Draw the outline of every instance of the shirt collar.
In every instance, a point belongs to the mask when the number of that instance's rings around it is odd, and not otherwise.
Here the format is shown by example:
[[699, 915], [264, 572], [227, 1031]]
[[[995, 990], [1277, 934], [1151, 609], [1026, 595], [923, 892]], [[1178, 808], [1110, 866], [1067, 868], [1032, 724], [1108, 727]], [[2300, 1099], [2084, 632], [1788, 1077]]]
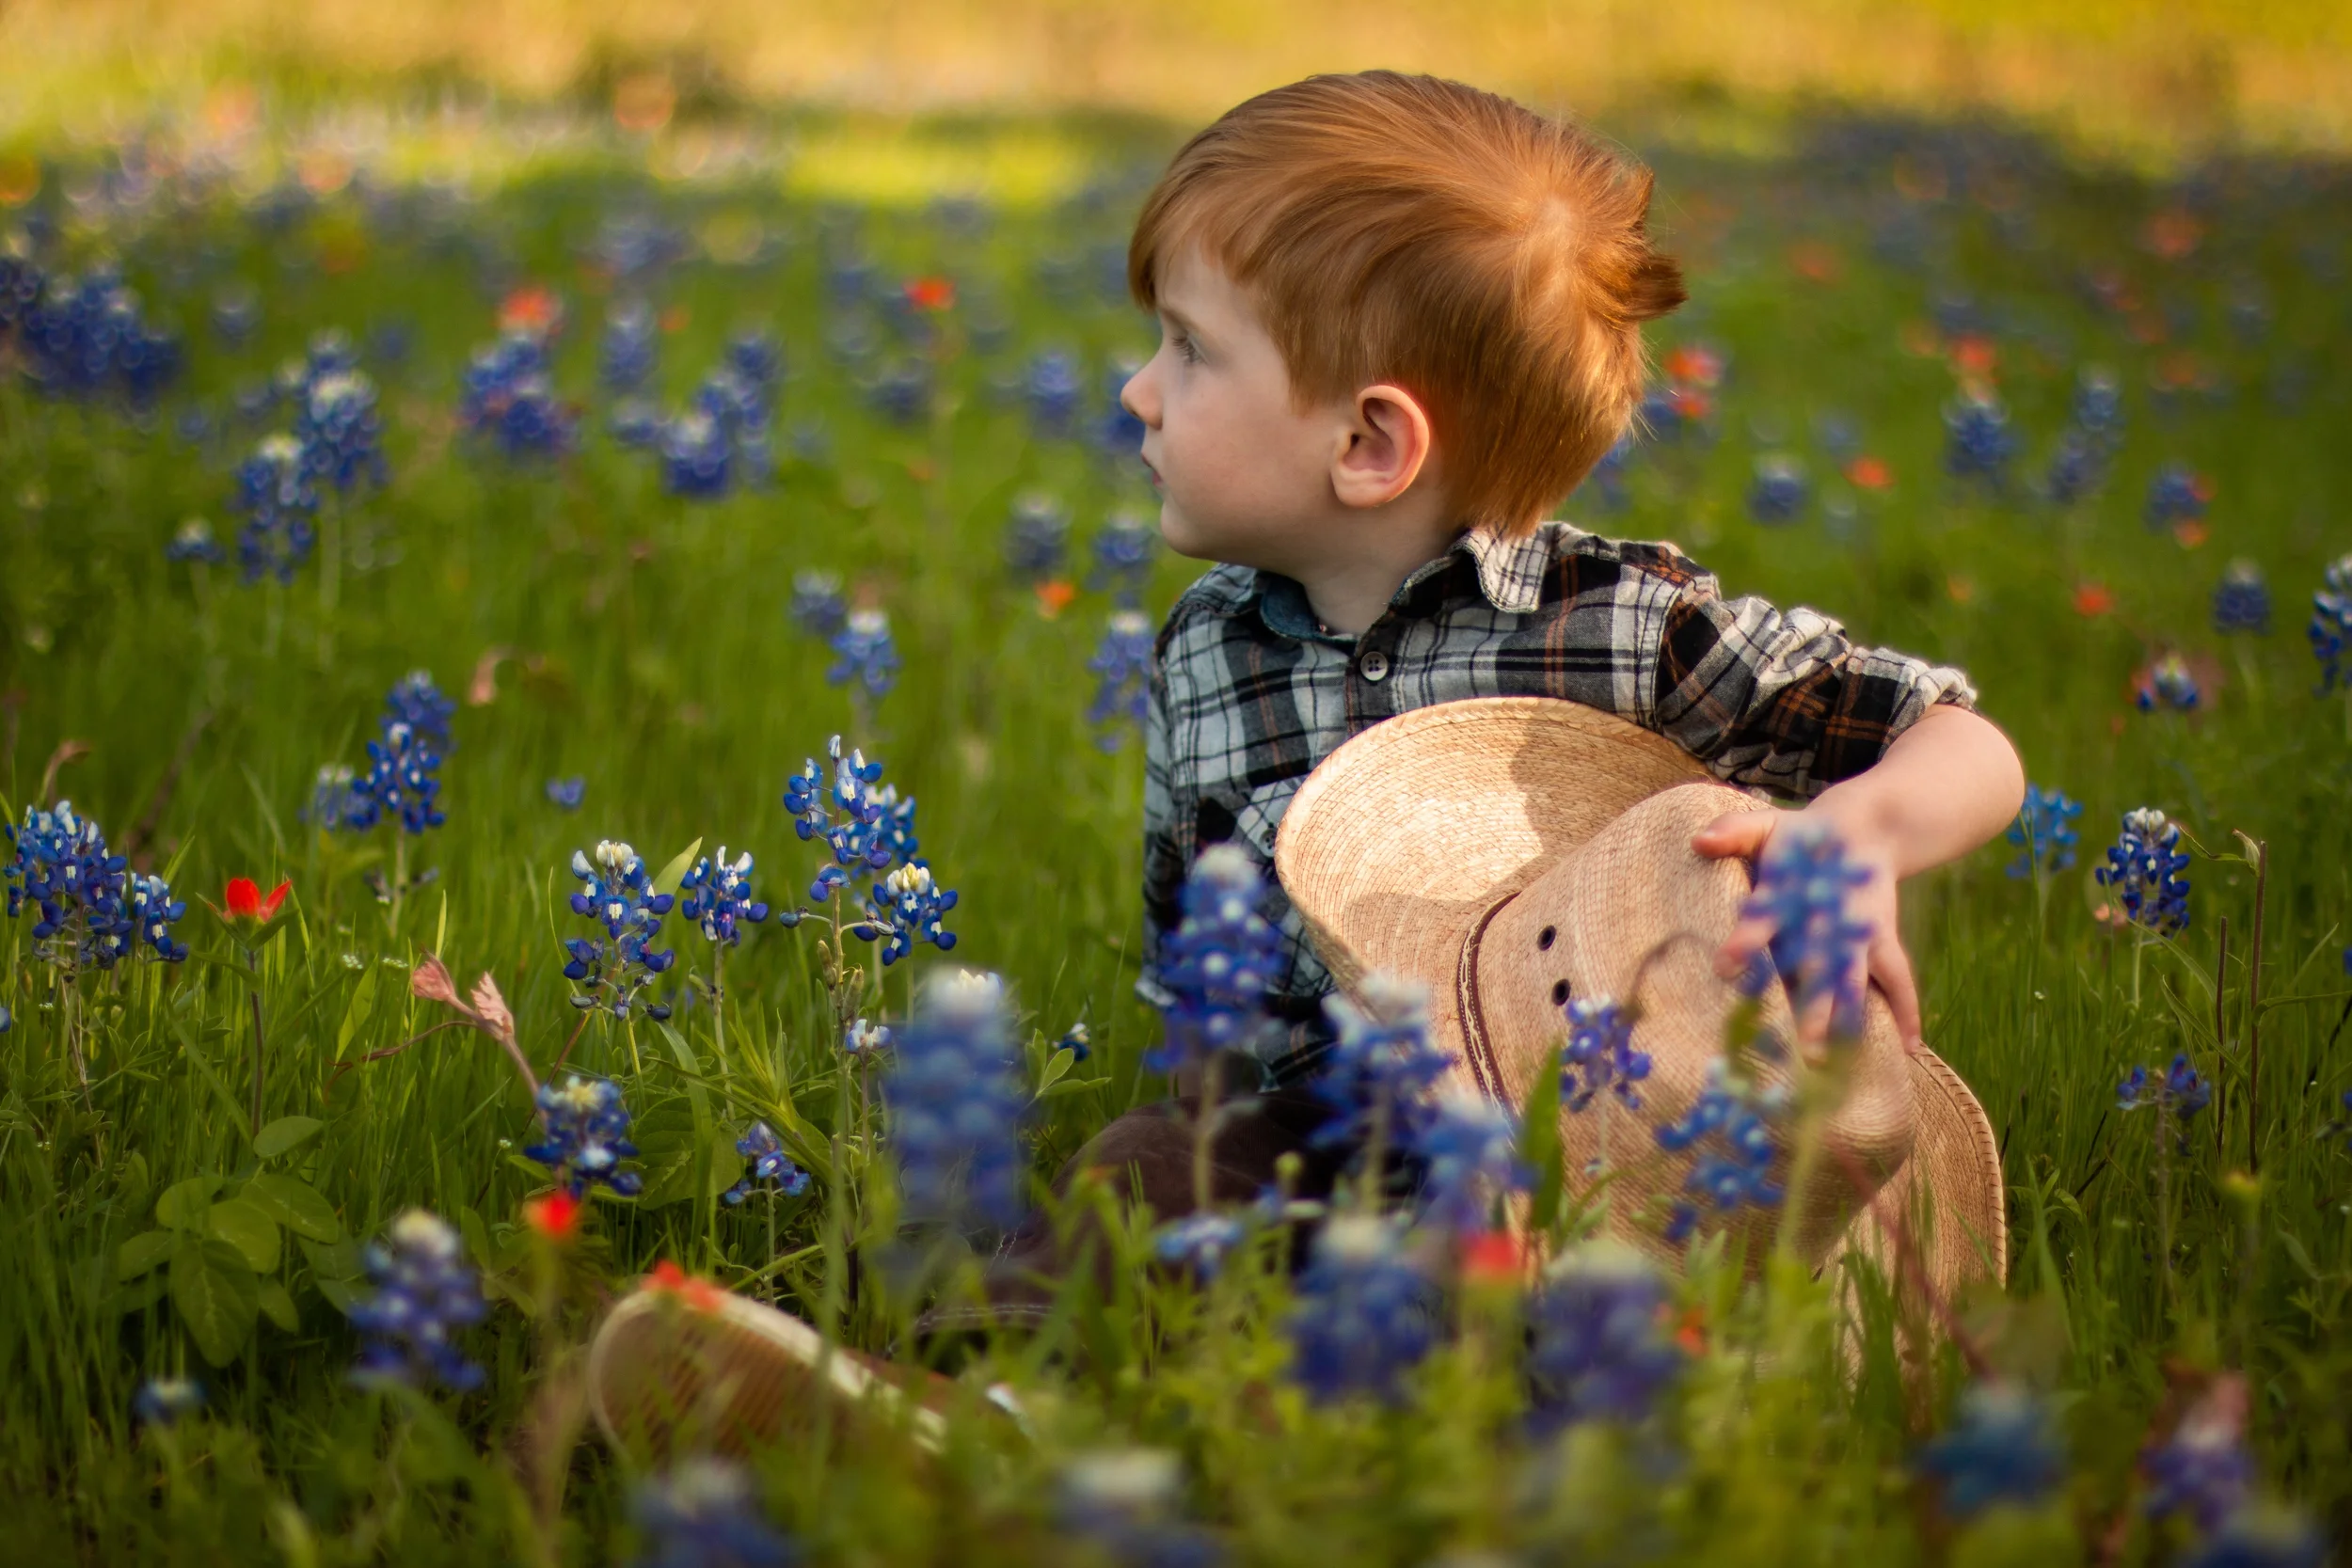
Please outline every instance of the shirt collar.
[[[1401, 584], [1393, 604], [1432, 577], [1449, 568], [1456, 556], [1468, 556], [1475, 566], [1481, 592], [1494, 608], [1507, 613], [1532, 613], [1542, 606], [1542, 578], [1552, 559], [1548, 531], [1553, 525], [1546, 525], [1521, 539], [1508, 540], [1486, 531], [1472, 530], [1460, 536], [1444, 554], [1419, 567]], [[1255, 575], [1254, 590], [1262, 621], [1273, 633], [1295, 640], [1350, 644], [1355, 639], [1321, 629], [1301, 584], [1282, 575], [1261, 571]]]

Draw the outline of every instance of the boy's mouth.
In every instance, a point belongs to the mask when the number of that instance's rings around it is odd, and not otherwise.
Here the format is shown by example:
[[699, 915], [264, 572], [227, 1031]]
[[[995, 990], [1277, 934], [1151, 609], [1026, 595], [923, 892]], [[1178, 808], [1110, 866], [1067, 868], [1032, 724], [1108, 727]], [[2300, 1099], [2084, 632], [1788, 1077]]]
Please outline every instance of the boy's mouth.
[[1151, 482], [1155, 490], [1165, 489], [1165, 483], [1159, 471], [1152, 462], [1139, 454], [1139, 460], [1149, 474]]

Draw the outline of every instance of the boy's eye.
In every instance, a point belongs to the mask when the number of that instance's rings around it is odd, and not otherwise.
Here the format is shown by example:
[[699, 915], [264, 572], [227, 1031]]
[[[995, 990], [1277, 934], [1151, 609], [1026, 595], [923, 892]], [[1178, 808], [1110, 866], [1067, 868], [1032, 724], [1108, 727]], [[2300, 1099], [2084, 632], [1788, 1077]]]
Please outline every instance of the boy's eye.
[[1188, 335], [1179, 332], [1170, 332], [1170, 342], [1184, 362], [1195, 364], [1200, 362], [1200, 356], [1195, 344]]

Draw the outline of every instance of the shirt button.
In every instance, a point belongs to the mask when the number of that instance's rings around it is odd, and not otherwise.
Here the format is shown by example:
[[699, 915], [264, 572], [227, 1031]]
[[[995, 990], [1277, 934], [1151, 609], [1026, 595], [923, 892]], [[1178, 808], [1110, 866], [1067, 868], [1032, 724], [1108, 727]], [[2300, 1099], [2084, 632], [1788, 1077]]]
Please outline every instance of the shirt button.
[[1365, 680], [1375, 684], [1384, 680], [1390, 672], [1390, 660], [1385, 654], [1376, 649], [1364, 654], [1359, 661], [1359, 670]]

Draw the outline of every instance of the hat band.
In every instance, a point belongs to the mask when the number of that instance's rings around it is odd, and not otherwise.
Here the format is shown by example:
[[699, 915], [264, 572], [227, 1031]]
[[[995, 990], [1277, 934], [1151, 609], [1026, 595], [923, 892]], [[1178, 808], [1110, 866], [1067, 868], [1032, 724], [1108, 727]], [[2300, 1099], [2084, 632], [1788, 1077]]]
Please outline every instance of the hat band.
[[1509, 1106], [1483, 1016], [1478, 991], [1478, 960], [1484, 934], [1496, 915], [1517, 896], [1516, 889], [1495, 901], [1469, 929], [1461, 947], [1456, 967], [1456, 999], [1469, 1065], [1480, 1088], [1494, 1101]]

